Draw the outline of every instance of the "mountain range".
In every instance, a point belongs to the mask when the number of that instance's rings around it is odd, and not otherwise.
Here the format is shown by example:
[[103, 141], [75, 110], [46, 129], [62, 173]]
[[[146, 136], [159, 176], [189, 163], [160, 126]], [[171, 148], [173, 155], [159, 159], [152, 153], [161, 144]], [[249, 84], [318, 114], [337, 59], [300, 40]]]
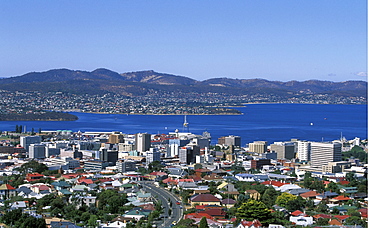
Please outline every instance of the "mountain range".
[[86, 71], [63, 69], [55, 69], [43, 72], [33, 72], [18, 76], [0, 79], [0, 89], [13, 92], [18, 91], [60, 92], [65, 92], [77, 94], [98, 94], [113, 93], [130, 96], [138, 96], [147, 94], [151, 90], [170, 92], [224, 93], [231, 95], [240, 95], [258, 93], [275, 94], [281, 96], [288, 95], [293, 93], [306, 94], [327, 94], [345, 96], [367, 96], [367, 82], [363, 81], [354, 81], [336, 82], [315, 80], [301, 81], [290, 81], [286, 82], [276, 81], [271, 81], [263, 79], [242, 79], [220, 78], [214, 78], [202, 81], [195, 80], [188, 77], [156, 72], [152, 70], [122, 73], [121, 74], [107, 69], [100, 68], [90, 72]]

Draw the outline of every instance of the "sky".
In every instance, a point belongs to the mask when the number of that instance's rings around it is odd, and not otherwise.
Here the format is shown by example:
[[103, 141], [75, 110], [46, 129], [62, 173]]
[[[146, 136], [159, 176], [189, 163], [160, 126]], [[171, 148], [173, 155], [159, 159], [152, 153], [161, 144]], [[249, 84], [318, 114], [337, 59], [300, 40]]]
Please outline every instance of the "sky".
[[269, 80], [288, 81], [292, 80], [303, 81], [312, 79], [334, 81], [360, 80], [367, 81], [367, 0], [265, 0], [261, 1], [251, 0], [189, 0], [185, 1], [163, 0], [111, 0], [99, 1], [89, 0], [27, 1], [13, 0], [0, 2], [0, 77], [18, 76], [31, 72], [38, 72], [63, 68], [90, 71], [99, 68], [106, 68], [119, 73], [147, 70], [184, 76], [199, 80], [222, 77], [244, 79], [260, 78]]

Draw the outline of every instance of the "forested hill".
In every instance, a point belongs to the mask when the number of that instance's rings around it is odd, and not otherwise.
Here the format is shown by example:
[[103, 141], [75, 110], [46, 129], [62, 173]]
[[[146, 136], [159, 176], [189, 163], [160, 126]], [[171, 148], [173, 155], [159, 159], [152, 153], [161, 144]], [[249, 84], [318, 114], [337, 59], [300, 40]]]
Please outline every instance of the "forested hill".
[[304, 94], [318, 94], [322, 93], [341, 96], [367, 97], [367, 82], [363, 81], [354, 81], [336, 82], [315, 80], [303, 81], [290, 81], [286, 82], [276, 81], [271, 81], [263, 79], [243, 79], [221, 78], [214, 78], [202, 81], [195, 80], [188, 77], [150, 71], [144, 71], [121, 73], [122, 74], [106, 69], [101, 68], [90, 72], [86, 71], [63, 69], [55, 69], [43, 72], [33, 72], [18, 76], [0, 79], [0, 89], [13, 92], [18, 91], [60, 92], [66, 92], [76, 94], [96, 94], [113, 93], [130, 96], [138, 96], [147, 94], [149, 91], [174, 92], [219, 93], [224, 93], [230, 95], [250, 95], [254, 93], [263, 93], [282, 96], [288, 96], [293, 93]]

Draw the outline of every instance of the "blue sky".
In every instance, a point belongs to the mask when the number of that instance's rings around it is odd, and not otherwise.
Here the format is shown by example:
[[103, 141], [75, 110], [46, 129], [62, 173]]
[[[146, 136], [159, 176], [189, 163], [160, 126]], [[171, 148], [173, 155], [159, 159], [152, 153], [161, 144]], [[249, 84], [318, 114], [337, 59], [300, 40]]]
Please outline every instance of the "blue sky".
[[13, 0], [0, 2], [0, 77], [16, 76], [34, 71], [38, 72], [61, 68], [92, 71], [97, 68], [106, 68], [120, 73], [145, 70], [153, 70], [159, 72], [185, 76], [198, 80], [220, 77], [245, 79], [256, 78], [285, 81], [296, 80], [301, 81], [313, 79], [335, 81], [358, 80], [367, 80], [367, 0], [262, 0], [234, 0], [230, 1], [208, 0], [198, 0], [176, 1], [172, 0], [92, 1], [36, 1], [21, 1]]

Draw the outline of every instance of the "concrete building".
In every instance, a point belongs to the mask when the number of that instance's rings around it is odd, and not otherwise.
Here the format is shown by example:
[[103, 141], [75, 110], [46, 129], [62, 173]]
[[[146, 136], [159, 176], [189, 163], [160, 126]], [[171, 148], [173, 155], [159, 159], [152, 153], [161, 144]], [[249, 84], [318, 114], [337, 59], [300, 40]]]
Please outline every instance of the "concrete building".
[[344, 172], [344, 170], [350, 168], [351, 166], [351, 162], [347, 161], [339, 161], [337, 162], [328, 162], [328, 164], [322, 166], [322, 172], [327, 173], [337, 173]]
[[43, 144], [31, 144], [29, 147], [29, 158], [44, 159], [45, 157], [46, 146]]
[[86, 171], [95, 172], [99, 172], [108, 167], [109, 163], [104, 161], [98, 160], [89, 160], [84, 162], [84, 168]]
[[123, 142], [125, 143], [118, 143], [118, 151], [121, 152], [126, 152], [133, 151], [134, 149], [134, 145], [128, 142]]
[[187, 147], [183, 147], [179, 149], [179, 162], [185, 164], [195, 163], [196, 161], [196, 156], [199, 155], [200, 155], [200, 150], [199, 146], [191, 146], [193, 147], [188, 146]]
[[115, 133], [110, 135], [109, 136], [108, 143], [113, 144], [124, 143], [124, 135], [119, 133]]
[[117, 172], [126, 173], [124, 172], [136, 171], [136, 163], [133, 161], [123, 160], [119, 160], [119, 162], [118, 160], [116, 164], [117, 166]]
[[328, 165], [329, 162], [332, 162], [341, 161], [341, 149], [342, 145], [340, 143], [322, 142], [311, 142], [311, 165], [312, 167], [316, 167], [321, 169], [323, 165]]
[[140, 152], [144, 152], [148, 150], [151, 146], [151, 134], [143, 133], [137, 133], [136, 136], [135, 140], [136, 150]]
[[160, 161], [161, 159], [160, 160], [161, 153], [155, 148], [150, 148], [149, 151], [146, 152], [146, 164], [148, 165], [154, 161]]
[[288, 160], [295, 158], [295, 144], [292, 142], [273, 142], [275, 143], [270, 145], [270, 150], [277, 153], [277, 159], [290, 159]]
[[111, 165], [116, 165], [116, 163], [118, 159], [118, 151], [116, 150], [110, 150], [103, 148], [100, 152], [99, 150], [99, 155], [98, 159], [102, 160], [103, 161], [107, 162]]
[[233, 146], [240, 147], [241, 145], [241, 138], [240, 136], [236, 136], [230, 135], [228, 136], [224, 136], [219, 138], [218, 140], [218, 144], [223, 145], [229, 146]]
[[249, 143], [249, 152], [262, 153], [268, 152], [267, 151], [267, 141], [254, 141], [253, 143]]
[[29, 146], [32, 144], [37, 144], [41, 143], [41, 137], [39, 136], [21, 136], [20, 139], [20, 144], [28, 153], [29, 151]]
[[178, 139], [170, 139], [169, 141], [169, 145], [167, 149], [167, 157], [174, 157], [179, 155], [179, 148], [184, 147], [186, 145], [191, 141], [187, 139], [180, 139], [176, 138]]
[[311, 160], [311, 142], [303, 141], [297, 141], [297, 157], [302, 163], [302, 161], [306, 161], [306, 162]]

